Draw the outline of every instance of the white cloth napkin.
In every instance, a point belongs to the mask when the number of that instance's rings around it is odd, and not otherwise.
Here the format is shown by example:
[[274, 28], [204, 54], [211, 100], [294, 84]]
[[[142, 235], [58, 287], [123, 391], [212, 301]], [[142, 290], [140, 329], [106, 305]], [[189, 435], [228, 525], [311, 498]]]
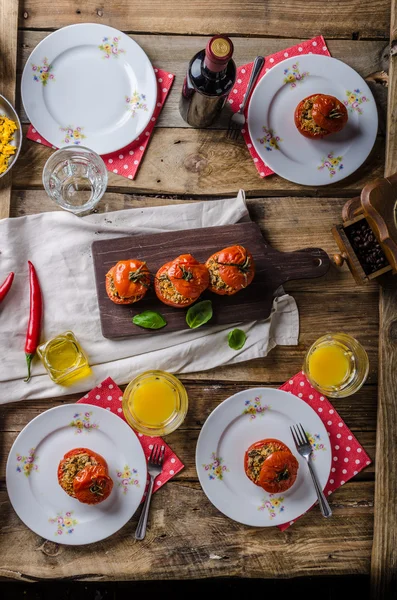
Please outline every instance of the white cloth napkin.
[[[101, 214], [93, 214], [80, 218], [66, 212], [52, 212], [0, 220], [0, 277], [2, 281], [10, 271], [16, 272], [13, 286], [0, 307], [0, 404], [22, 399], [54, 397], [89, 390], [110, 375], [119, 384], [126, 384], [139, 372], [155, 368], [175, 373], [194, 372], [265, 356], [276, 345], [294, 345], [298, 344], [299, 320], [297, 307], [293, 298], [283, 293], [274, 300], [271, 316], [266, 320], [241, 324], [240, 328], [246, 332], [247, 340], [244, 348], [236, 352], [227, 345], [227, 334], [232, 326], [223, 326], [111, 341], [102, 336], [91, 253], [91, 242], [97, 239], [232, 224], [249, 218], [243, 190], [236, 198], [151, 208], [133, 209]], [[28, 259], [32, 261], [37, 271], [44, 299], [44, 313], [41, 343], [68, 330], [73, 331], [88, 356], [93, 375], [68, 387], [58, 386], [52, 382], [38, 358], [34, 359], [32, 367], [33, 376], [29, 384], [23, 381], [26, 375], [24, 348], [29, 309]]]

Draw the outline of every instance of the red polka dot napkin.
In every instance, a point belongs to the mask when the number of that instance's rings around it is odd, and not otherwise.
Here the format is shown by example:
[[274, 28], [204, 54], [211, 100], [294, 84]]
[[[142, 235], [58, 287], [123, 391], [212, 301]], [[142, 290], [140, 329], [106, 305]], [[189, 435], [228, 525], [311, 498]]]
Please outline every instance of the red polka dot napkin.
[[[304, 374], [300, 372], [279, 388], [280, 389], [298, 396], [314, 409], [322, 421], [328, 433], [332, 452], [332, 462], [330, 475], [324, 490], [326, 497], [334, 491], [371, 463], [370, 458], [358, 441], [346, 425], [327, 398], [315, 390], [308, 381]], [[295, 522], [293, 521], [278, 526], [281, 531], [285, 530]], [[311, 440], [312, 445], [317, 442]]]
[[[266, 72], [268, 72], [271, 68], [287, 58], [295, 56], [298, 57], [303, 54], [317, 54], [331, 56], [322, 35], [314, 38], [273, 54], [266, 57], [265, 63], [258, 78], [256, 86]], [[237, 112], [240, 108], [242, 103], [244, 94], [247, 88], [249, 79], [253, 66], [253, 62], [239, 67], [238, 66], [237, 73], [236, 83], [229, 96], [228, 101], [233, 112]], [[263, 161], [253, 147], [252, 141], [247, 128], [242, 128], [242, 134], [257, 169], [261, 177], [265, 177], [274, 173]], [[247, 116], [248, 105], [244, 114]]]
[[[88, 393], [77, 402], [98, 406], [112, 412], [121, 418], [126, 422], [121, 406], [122, 396], [122, 392], [112, 379], [109, 377]], [[165, 443], [161, 437], [151, 437], [138, 433], [137, 435], [143, 449], [147, 461], [154, 443], [165, 446], [165, 453], [162, 473], [156, 477], [153, 491], [156, 491], [176, 474], [184, 468], [183, 464], [168, 445]], [[146, 494], [146, 490], [142, 498], [142, 502]]]
[[[152, 117], [145, 130], [130, 144], [124, 148], [110, 154], [102, 155], [104, 161], [108, 171], [121, 175], [130, 179], [134, 179], [144, 155], [156, 122], [160, 114], [170, 90], [175, 77], [173, 74], [160, 69], [154, 68], [157, 79], [158, 91], [157, 103]], [[26, 137], [31, 140], [56, 149], [55, 147], [45, 140], [34, 127], [32, 123], [28, 130]]]

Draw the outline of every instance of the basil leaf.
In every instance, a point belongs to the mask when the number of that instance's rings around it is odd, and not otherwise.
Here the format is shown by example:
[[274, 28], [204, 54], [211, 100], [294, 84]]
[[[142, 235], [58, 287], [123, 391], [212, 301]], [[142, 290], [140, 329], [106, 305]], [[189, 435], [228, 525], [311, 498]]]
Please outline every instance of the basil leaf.
[[148, 310], [134, 316], [132, 319], [133, 323], [143, 328], [152, 329], [159, 329], [168, 324], [161, 314], [153, 311]]
[[229, 347], [235, 350], [238, 350], [242, 348], [245, 344], [246, 340], [246, 336], [245, 332], [239, 329], [235, 329], [231, 331], [230, 331], [228, 335], [228, 341]]
[[188, 309], [186, 316], [186, 322], [190, 328], [197, 328], [208, 322], [213, 316], [212, 304], [211, 300], [206, 300], [196, 303]]

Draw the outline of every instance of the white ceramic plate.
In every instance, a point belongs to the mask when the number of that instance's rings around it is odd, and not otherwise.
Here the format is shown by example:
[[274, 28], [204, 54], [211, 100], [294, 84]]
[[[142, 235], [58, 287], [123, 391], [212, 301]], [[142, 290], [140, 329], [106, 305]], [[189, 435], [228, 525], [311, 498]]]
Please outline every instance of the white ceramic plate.
[[82, 144], [102, 155], [123, 148], [139, 136], [151, 119], [157, 101], [157, 84], [153, 68], [147, 56], [140, 46], [125, 34], [113, 28], [98, 24], [76, 24], [59, 29], [40, 42], [30, 56], [23, 71], [21, 89], [24, 108], [32, 124], [46, 140], [56, 147]]
[[[209, 416], [200, 433], [196, 450], [196, 468], [201, 485], [206, 495], [216, 508], [230, 518], [247, 525], [263, 527], [278, 525], [291, 521], [307, 511], [317, 499], [311, 478], [305, 461], [297, 452], [289, 429], [290, 425], [301, 423], [310, 437], [314, 450], [314, 459], [313, 464], [323, 489], [327, 483], [330, 471], [332, 455], [327, 432], [321, 420], [309, 405], [292, 394], [280, 390], [265, 388], [253, 388], [235, 394], [220, 404]], [[299, 461], [299, 468], [296, 481], [289, 490], [281, 494], [270, 494], [254, 484], [246, 475], [244, 469], [244, 453], [250, 445], [264, 438], [275, 438], [284, 442]]]
[[[297, 57], [289, 58], [270, 69], [263, 77], [256, 87], [251, 98], [248, 113], [248, 126], [253, 145], [262, 159], [274, 172], [288, 180], [301, 184], [319, 186], [339, 181], [354, 172], [367, 158], [374, 144], [377, 135], [378, 119], [376, 104], [370, 89], [360, 75], [345, 63], [329, 57], [318, 55], [304, 55]], [[311, 140], [304, 137], [297, 130], [294, 121], [295, 108], [302, 99], [316, 93], [322, 93], [332, 95], [344, 102], [348, 111], [348, 122], [342, 131], [319, 140]]]
[[[76, 545], [92, 543], [106, 538], [117, 531], [130, 520], [140, 503], [145, 488], [147, 475], [146, 460], [140, 443], [131, 428], [121, 419], [107, 410], [87, 404], [70, 404], [48, 410], [31, 421], [20, 433], [13, 445], [7, 461], [6, 480], [10, 501], [21, 520], [38, 535], [61, 544]], [[57, 470], [59, 462], [67, 451], [79, 447], [86, 447], [102, 455], [108, 463], [109, 473], [114, 483], [110, 496], [99, 505], [86, 505], [67, 495], [58, 483]]]

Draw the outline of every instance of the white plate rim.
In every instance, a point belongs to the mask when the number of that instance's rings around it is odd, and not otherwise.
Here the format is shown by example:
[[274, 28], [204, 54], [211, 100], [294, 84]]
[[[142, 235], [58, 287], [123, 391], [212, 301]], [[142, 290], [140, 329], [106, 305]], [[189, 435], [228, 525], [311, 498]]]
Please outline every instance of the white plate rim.
[[[48, 131], [45, 125], [42, 125], [43, 121], [39, 123], [28, 107], [27, 95], [30, 87], [29, 70], [29, 66], [43, 47], [52, 42], [60, 32], [67, 31], [74, 31], [83, 32], [87, 28], [96, 28], [98, 32], [98, 36], [99, 40], [106, 32], [110, 35], [116, 36], [122, 36], [126, 43], [131, 45], [136, 51], [141, 53], [143, 60], [147, 61], [151, 80], [151, 99], [146, 116], [146, 120], [137, 128], [134, 136], [120, 143], [115, 143], [105, 148], [98, 148], [96, 143], [90, 144], [87, 139], [84, 144], [101, 155], [107, 155], [122, 149], [126, 147], [140, 136], [150, 122], [156, 106], [158, 91], [156, 74], [149, 58], [141, 46], [133, 39], [123, 32], [109, 25], [97, 23], [76, 23], [58, 29], [52, 32], [39, 42], [29, 55], [22, 73], [21, 82], [21, 98], [26, 113], [32, 125], [50, 143], [57, 148], [68, 147], [68, 144], [59, 143], [60, 134], [55, 140]], [[38, 64], [41, 64], [43, 56], [37, 57]], [[109, 135], [106, 140], [110, 139]]]
[[[209, 427], [212, 419], [224, 411], [230, 409], [229, 422], [235, 419], [236, 415], [241, 415], [241, 406], [238, 413], [234, 414], [228, 405], [243, 399], [249, 394], [251, 396], [259, 396], [264, 393], [269, 394], [276, 393], [280, 398], [284, 398], [291, 402], [291, 400], [306, 411], [310, 411], [313, 418], [316, 421], [318, 429], [329, 445], [325, 454], [328, 463], [322, 472], [317, 473], [323, 489], [327, 483], [331, 472], [332, 458], [332, 449], [329, 440], [329, 435], [322, 421], [313, 408], [306, 402], [291, 392], [287, 392], [279, 389], [266, 387], [257, 387], [255, 388], [248, 388], [230, 396], [222, 402], [210, 413], [201, 429], [196, 446], [195, 464], [198, 477], [201, 487], [210, 502], [222, 513], [229, 518], [241, 524], [253, 527], [270, 527], [284, 524], [297, 518], [309, 510], [316, 501], [317, 497], [313, 487], [312, 498], [308, 500], [304, 509], [300, 509], [295, 516], [287, 519], [276, 519], [273, 521], [265, 521], [262, 523], [253, 523], [251, 519], [237, 518], [229, 514], [211, 494], [211, 489], [208, 478], [202, 468], [203, 464], [201, 458], [201, 445]], [[292, 443], [288, 443], [289, 448], [302, 464], [303, 459], [301, 459]], [[308, 470], [304, 475], [306, 479], [311, 479]], [[226, 419], [224, 419], [223, 430], [228, 426]], [[206, 457], [208, 458], [210, 452], [207, 448]], [[292, 485], [290, 491], [294, 490]]]
[[[294, 183], [301, 185], [316, 186], [314, 187], [329, 185], [339, 182], [354, 173], [363, 164], [370, 154], [372, 150], [376, 140], [378, 128], [378, 114], [376, 102], [371, 90], [365, 81], [357, 71], [341, 60], [328, 56], [317, 54], [304, 54], [297, 56], [289, 57], [278, 63], [269, 69], [263, 76], [255, 87], [250, 99], [247, 116], [247, 125], [252, 144], [255, 150], [268, 167], [272, 169], [276, 174]], [[282, 75], [282, 70], [295, 62], [313, 61], [317, 62], [321, 62], [325, 61], [324, 65], [332, 65], [347, 72], [359, 80], [359, 86], [365, 90], [365, 94], [371, 101], [367, 108], [371, 111], [370, 119], [368, 119], [369, 139], [368, 144], [360, 159], [353, 162], [351, 168], [345, 168], [342, 176], [338, 173], [335, 179], [322, 181], [318, 180], [314, 181], [309, 180], [303, 176], [291, 176], [288, 171], [288, 167], [281, 167], [273, 159], [270, 152], [265, 153], [261, 145], [256, 138], [256, 134], [253, 131], [252, 119], [253, 107], [262, 92], [262, 88], [269, 84], [273, 78]], [[272, 98], [276, 95], [277, 91], [283, 87], [281, 83], [270, 98]], [[334, 134], [324, 139], [332, 141], [337, 134]], [[303, 138], [307, 142], [314, 144], [318, 143], [318, 140], [307, 140]], [[303, 92], [300, 99], [302, 99], [308, 95]], [[353, 90], [356, 84], [350, 86]], [[298, 98], [296, 104], [300, 101]]]
[[[10, 502], [21, 521], [36, 534], [45, 539], [52, 539], [33, 524], [29, 520], [19, 507], [20, 501], [16, 496], [17, 492], [11, 487], [13, 478], [18, 477], [15, 473], [15, 460], [14, 456], [18, 445], [24, 437], [37, 427], [41, 420], [48, 418], [48, 414], [60, 413], [70, 411], [69, 415], [78, 410], [82, 412], [97, 412], [99, 416], [106, 417], [124, 432], [127, 440], [129, 438], [136, 454], [134, 458], [134, 465], [138, 466], [138, 470], [140, 482], [139, 491], [133, 485], [134, 499], [126, 494], [125, 506], [129, 508], [123, 517], [113, 529], [103, 534], [99, 528], [97, 534], [85, 539], [78, 540], [74, 537], [57, 537], [55, 541], [60, 544], [74, 546], [90, 544], [106, 539], [118, 532], [132, 517], [141, 503], [147, 480], [147, 464], [144, 452], [136, 434], [125, 421], [110, 411], [96, 405], [80, 403], [76, 405], [72, 403], [54, 407], [47, 410], [33, 418], [20, 432], [14, 442], [8, 455], [6, 466], [6, 487]], [[90, 439], [78, 437], [74, 447], [90, 447]], [[111, 496], [115, 493], [117, 483], [113, 477], [114, 485]], [[44, 435], [39, 438], [40, 442]]]

